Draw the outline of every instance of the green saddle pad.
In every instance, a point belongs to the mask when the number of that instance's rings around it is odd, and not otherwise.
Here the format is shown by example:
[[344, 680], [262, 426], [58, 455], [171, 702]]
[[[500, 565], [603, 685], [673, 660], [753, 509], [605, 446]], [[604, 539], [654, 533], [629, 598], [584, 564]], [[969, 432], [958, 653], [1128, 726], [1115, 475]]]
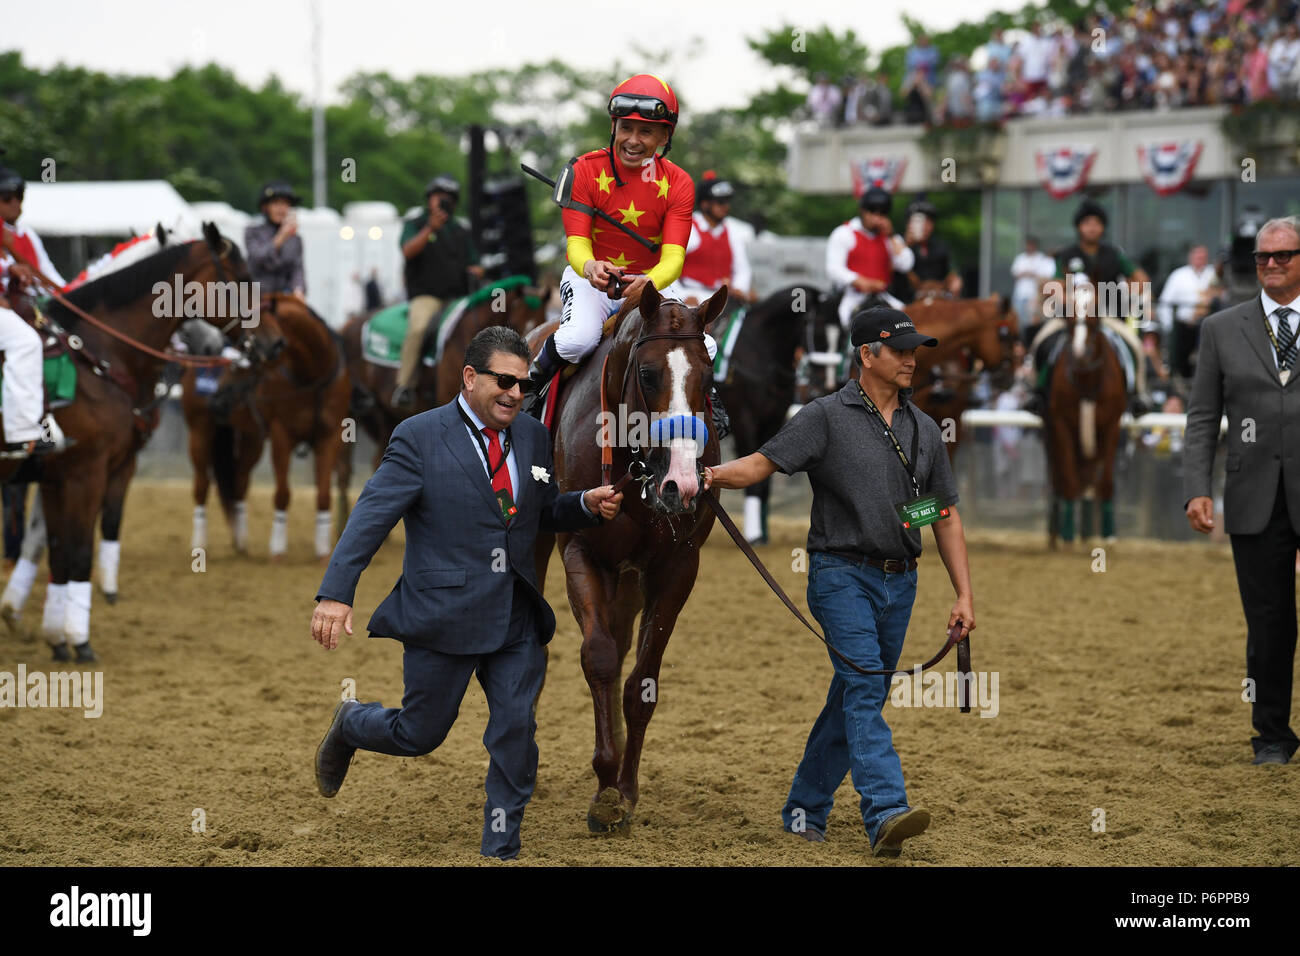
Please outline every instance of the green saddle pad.
[[[401, 349], [408, 325], [409, 303], [403, 302], [383, 309], [373, 315], [363, 326], [361, 339], [364, 357], [374, 364], [395, 368], [400, 366]], [[436, 362], [447, 337], [461, 315], [469, 309], [490, 301], [498, 289], [507, 291], [528, 285], [530, 281], [527, 276], [512, 276], [487, 284], [469, 296], [450, 302], [436, 318], [438, 325], [424, 356], [425, 362]]]
[[[44, 385], [49, 404], [54, 405], [71, 403], [75, 396], [77, 377], [77, 367], [72, 355], [64, 353], [44, 359]], [[4, 379], [0, 374], [0, 387]]]

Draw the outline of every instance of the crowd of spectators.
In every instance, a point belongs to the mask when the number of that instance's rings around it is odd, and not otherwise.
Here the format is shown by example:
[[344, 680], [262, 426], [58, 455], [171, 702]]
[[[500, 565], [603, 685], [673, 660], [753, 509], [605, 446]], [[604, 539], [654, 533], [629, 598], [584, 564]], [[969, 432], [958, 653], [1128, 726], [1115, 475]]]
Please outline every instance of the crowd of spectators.
[[1092, 13], [1075, 25], [1036, 23], [1013, 40], [994, 29], [987, 43], [970, 58], [955, 54], [945, 62], [929, 37], [919, 33], [905, 55], [903, 72], [896, 89], [884, 71], [846, 78], [837, 86], [823, 73], [807, 98], [809, 111], [820, 126], [993, 122], [1024, 115], [1064, 116], [1078, 113], [1297, 100], [1300, 93], [1300, 0], [1138, 0], [1124, 14]]

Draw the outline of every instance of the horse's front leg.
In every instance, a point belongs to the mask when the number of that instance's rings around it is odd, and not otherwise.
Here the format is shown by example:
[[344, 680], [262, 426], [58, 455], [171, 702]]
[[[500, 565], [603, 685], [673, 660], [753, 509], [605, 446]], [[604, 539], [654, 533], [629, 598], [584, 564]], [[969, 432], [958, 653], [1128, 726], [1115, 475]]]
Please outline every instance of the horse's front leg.
[[272, 562], [282, 561], [288, 547], [288, 509], [290, 501], [289, 472], [293, 447], [293, 440], [284, 424], [277, 421], [270, 424], [270, 431], [272, 460], [275, 478], [275, 490], [273, 498], [273, 522], [269, 545], [270, 558]]
[[592, 764], [597, 776], [597, 792], [588, 810], [588, 825], [591, 832], [604, 833], [614, 829], [625, 815], [617, 787], [620, 743], [616, 733], [614, 713], [614, 686], [620, 675], [620, 662], [609, 611], [616, 589], [617, 572], [606, 568], [591, 552], [582, 537], [575, 535], [563, 540], [562, 555], [566, 573], [566, 584], [571, 608], [582, 632], [581, 664], [592, 695], [595, 724], [595, 743]]
[[659, 676], [663, 655], [679, 614], [691, 592], [698, 572], [699, 548], [677, 549], [669, 560], [651, 563], [641, 576], [644, 607], [639, 635], [636, 661], [624, 687], [623, 703], [627, 737], [619, 779], [619, 790], [628, 804], [628, 819], [639, 797], [638, 771], [645, 734], [659, 697]]

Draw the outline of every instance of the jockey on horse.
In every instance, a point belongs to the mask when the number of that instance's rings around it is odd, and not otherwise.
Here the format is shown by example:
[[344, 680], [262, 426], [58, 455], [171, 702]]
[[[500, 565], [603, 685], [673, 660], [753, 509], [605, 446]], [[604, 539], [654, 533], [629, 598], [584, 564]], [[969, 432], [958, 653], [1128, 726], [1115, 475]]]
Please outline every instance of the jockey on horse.
[[751, 289], [752, 274], [743, 239], [727, 226], [734, 188], [731, 183], [718, 178], [710, 171], [705, 174], [697, 189], [698, 208], [693, 217], [692, 228], [680, 281], [688, 305], [698, 305], [724, 285], [729, 286], [728, 303], [753, 302], [757, 300]]
[[[1044, 302], [1053, 298], [1064, 303], [1067, 293], [1062, 281], [1070, 274], [1082, 275], [1096, 287], [1105, 282], [1113, 287], [1121, 281], [1149, 284], [1149, 277], [1143, 269], [1133, 264], [1118, 246], [1102, 239], [1108, 223], [1106, 211], [1099, 203], [1087, 198], [1079, 206], [1073, 219], [1079, 241], [1057, 252], [1055, 278], [1044, 285]], [[1029, 347], [1037, 371], [1036, 386], [1028, 408], [1040, 414], [1047, 409], [1047, 389], [1051, 363], [1066, 332], [1066, 321], [1057, 315], [1045, 322]], [[1135, 395], [1132, 403], [1139, 411], [1146, 402], [1145, 371], [1146, 358], [1141, 344], [1122, 316], [1102, 315], [1102, 323], [1119, 336], [1131, 350], [1135, 366]], [[1092, 298], [1100, 311], [1107, 302], [1113, 303], [1117, 296], [1096, 294]], [[1132, 301], [1132, 296], [1126, 296], [1124, 301]]]
[[[529, 370], [534, 389], [526, 396], [524, 410], [539, 417], [545, 405], [539, 396], [546, 384], [567, 365], [580, 363], [600, 342], [605, 321], [618, 312], [626, 297], [639, 295], [649, 280], [664, 298], [683, 300], [684, 293], [679, 284], [692, 225], [695, 190], [690, 175], [666, 158], [679, 114], [675, 93], [662, 79], [649, 74], [638, 74], [620, 83], [611, 94], [607, 109], [611, 122], [610, 145], [570, 161], [571, 201], [563, 210], [568, 263], [561, 279], [562, 315], [560, 327], [545, 342]], [[719, 438], [727, 429], [725, 414], [712, 388], [710, 398]], [[710, 361], [716, 356], [717, 343], [706, 333], [704, 339]], [[596, 211], [615, 217], [617, 228], [606, 220], [596, 226]]]
[[67, 285], [50, 260], [38, 235], [28, 227], [18, 225], [25, 191], [25, 182], [19, 172], [0, 166], [0, 230], [4, 231], [0, 245], [0, 349], [6, 354], [3, 366], [3, 408], [5, 456], [11, 458], [60, 451], [68, 445], [51, 416], [44, 416], [43, 338], [14, 308], [25, 287], [33, 283], [35, 269], [61, 287]]
[[951, 253], [945, 241], [934, 236], [938, 213], [931, 201], [923, 194], [919, 194], [906, 208], [907, 225], [904, 238], [915, 259], [911, 272], [906, 277], [896, 276], [891, 291], [894, 296], [906, 302], [912, 302], [917, 296], [918, 291], [927, 292], [941, 288], [947, 297], [960, 297], [962, 289], [962, 280], [953, 268]]
[[[839, 321], [847, 339], [851, 317], [862, 309], [867, 296], [877, 295], [892, 307], [902, 309], [902, 304], [887, 292], [894, 272], [909, 273], [915, 264], [915, 255], [897, 234], [891, 235], [893, 228], [890, 218], [892, 195], [880, 186], [871, 186], [861, 195], [859, 216], [838, 226], [830, 235], [826, 252], [826, 271], [832, 286], [844, 289], [838, 308]], [[837, 351], [837, 342], [830, 342], [830, 351]]]

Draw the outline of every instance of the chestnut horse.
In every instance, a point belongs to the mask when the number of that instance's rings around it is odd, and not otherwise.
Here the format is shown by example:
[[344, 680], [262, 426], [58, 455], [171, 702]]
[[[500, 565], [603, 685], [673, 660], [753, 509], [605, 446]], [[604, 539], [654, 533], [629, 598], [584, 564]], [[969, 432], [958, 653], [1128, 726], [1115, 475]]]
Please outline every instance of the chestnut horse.
[[[710, 466], [719, 461], [718, 441], [703, 423], [710, 364], [702, 335], [726, 305], [726, 286], [696, 309], [662, 297], [648, 282], [637, 306], [629, 298], [614, 320], [615, 329], [566, 383], [553, 426], [555, 477], [562, 491], [593, 487], [633, 472], [634, 459], [644, 466], [639, 494], [631, 485], [619, 516], [596, 527], [558, 536], [570, 605], [583, 634], [581, 661], [594, 704], [597, 790], [587, 813], [588, 828], [596, 834], [628, 829], [639, 794], [638, 771], [645, 734], [659, 695], [659, 670], [674, 624], [695, 583], [702, 547], [713, 525], [713, 511], [697, 506], [700, 456]], [[637, 614], [641, 615], [635, 662], [623, 687], [621, 709], [615, 694]], [[543, 583], [555, 536], [538, 536], [536, 559], [539, 583]], [[555, 325], [550, 323], [529, 336], [534, 355]], [[647, 439], [646, 421], [657, 419], [659, 440]], [[602, 467], [602, 439], [610, 447], [611, 463]], [[707, 443], [700, 449], [695, 436], [707, 435]], [[602, 409], [617, 420], [602, 419]]]
[[[938, 339], [937, 347], [917, 349], [917, 373], [913, 380], [913, 402], [936, 421], [945, 432], [945, 446], [951, 462], [963, 435], [962, 414], [970, 405], [970, 394], [982, 370], [992, 372], [994, 388], [1009, 388], [1012, 383], [1014, 345], [1018, 336], [1018, 320], [1013, 310], [1007, 309], [1000, 296], [994, 294], [984, 299], [964, 299], [936, 296], [920, 296], [903, 309], [920, 332]], [[953, 437], [948, 441], [947, 422], [952, 422]]]
[[[57, 659], [66, 659], [65, 641], [74, 646], [79, 662], [97, 659], [89, 644], [92, 549], [95, 520], [103, 508], [105, 527], [119, 525], [125, 490], [135, 470], [136, 456], [152, 430], [152, 418], [146, 413], [167, 360], [160, 354], [177, 328], [189, 318], [201, 318], [215, 326], [243, 333], [245, 346], [257, 360], [272, 355], [279, 346], [273, 332], [262, 327], [253, 309], [251, 325], [245, 325], [242, 304], [251, 294], [247, 267], [237, 247], [211, 224], [203, 224], [203, 239], [174, 245], [67, 293], [64, 297], [128, 339], [127, 343], [88, 323], [56, 301], [50, 306], [49, 317], [77, 336], [82, 344], [76, 401], [54, 413], [59, 426], [77, 444], [38, 463], [41, 496], [49, 538], [50, 585], [47, 590], [43, 632]], [[97, 373], [86, 356], [94, 356], [110, 368]], [[182, 301], [169, 302], [175, 289], [182, 289]]]
[[1047, 454], [1053, 495], [1049, 513], [1049, 546], [1056, 549], [1058, 537], [1070, 545], [1074, 540], [1076, 500], [1085, 498], [1079, 537], [1092, 535], [1093, 501], [1100, 501], [1102, 538], [1114, 540], [1114, 468], [1121, 432], [1120, 422], [1127, 404], [1127, 387], [1120, 357], [1101, 329], [1091, 284], [1076, 282], [1071, 334], [1049, 373], [1048, 404], [1045, 420]]
[[[397, 379], [397, 369], [373, 363], [364, 358], [361, 340], [362, 327], [374, 312], [352, 316], [341, 330], [348, 370], [353, 387], [351, 414], [377, 444], [372, 467], [377, 468], [394, 428], [407, 417], [450, 402], [459, 393], [465, 350], [475, 334], [491, 325], [506, 325], [523, 335], [545, 321], [545, 305], [552, 290], [526, 286], [496, 290], [488, 300], [468, 308], [461, 316], [444, 345], [436, 365], [419, 364], [413, 407], [397, 408], [390, 403]], [[353, 465], [353, 445], [348, 443], [338, 458], [339, 526], [345, 526], [350, 511], [349, 488]], [[434, 323], [430, 323], [430, 334], [434, 333]]]
[[269, 549], [272, 562], [281, 561], [288, 548], [289, 475], [292, 452], [302, 444], [313, 452], [316, 493], [315, 556], [326, 561], [333, 546], [330, 503], [332, 477], [345, 441], [344, 429], [352, 390], [341, 340], [319, 315], [294, 295], [280, 293], [262, 298], [262, 321], [275, 322], [286, 344], [278, 358], [255, 369], [231, 368], [208, 404], [193, 393], [196, 382], [192, 373], [186, 373], [184, 410], [191, 433], [190, 453], [195, 477], [195, 547], [204, 547], [196, 539], [206, 536], [206, 497], [209, 469], [217, 481], [218, 493], [237, 552], [247, 553], [246, 498], [253, 470], [269, 436], [275, 480], [274, 511]]
[[[820, 304], [822, 292], [810, 285], [791, 285], [772, 294], [748, 309], [738, 332], [723, 377], [716, 380], [716, 388], [730, 414], [736, 458], [752, 454], [780, 430], [795, 399], [795, 354], [805, 343], [811, 318]], [[744, 528], [747, 540], [766, 544], [770, 478], [746, 489]]]

